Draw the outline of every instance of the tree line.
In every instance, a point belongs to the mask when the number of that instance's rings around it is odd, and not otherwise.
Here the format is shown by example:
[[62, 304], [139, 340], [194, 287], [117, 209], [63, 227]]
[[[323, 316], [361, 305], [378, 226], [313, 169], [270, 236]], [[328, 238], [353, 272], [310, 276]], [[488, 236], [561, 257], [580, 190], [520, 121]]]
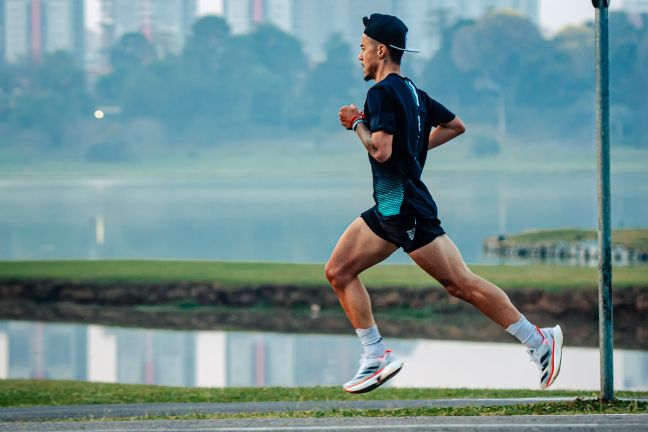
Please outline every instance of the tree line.
[[[215, 146], [228, 141], [267, 136], [289, 137], [297, 133], [324, 132], [338, 128], [336, 114], [339, 106], [352, 102], [362, 104], [368, 84], [363, 83], [355, 45], [351, 46], [336, 34], [326, 43], [324, 60], [315, 64], [309, 61], [298, 39], [270, 25], [262, 25], [249, 34], [234, 36], [222, 17], [208, 16], [197, 20], [181, 54], [158, 58], [154, 47], [141, 33], [124, 34], [110, 50], [111, 72], [99, 78], [91, 90], [70, 56], [62, 52], [44, 58], [41, 63], [0, 66], [0, 147], [18, 146], [24, 151], [80, 149], [91, 160], [128, 158], [139, 146], [154, 150], [166, 146]], [[442, 32], [439, 51], [428, 61], [422, 62], [413, 55], [404, 57], [404, 70], [418, 85], [473, 125], [483, 125], [521, 143], [541, 143], [554, 139], [589, 144], [593, 141], [594, 107], [594, 25], [571, 26], [548, 38], [525, 17], [509, 12], [495, 12], [476, 20], [460, 20]], [[614, 144], [648, 147], [648, 128], [644, 125], [648, 110], [648, 17], [610, 13], [610, 41], [612, 136]], [[97, 107], [113, 107], [100, 122], [92, 115]]]

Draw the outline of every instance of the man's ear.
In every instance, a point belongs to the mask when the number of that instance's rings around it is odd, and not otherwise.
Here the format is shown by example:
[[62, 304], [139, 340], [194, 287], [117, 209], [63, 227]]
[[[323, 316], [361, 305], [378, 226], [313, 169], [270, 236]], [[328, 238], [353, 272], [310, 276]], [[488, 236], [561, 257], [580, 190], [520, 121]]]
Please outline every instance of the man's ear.
[[378, 47], [378, 53], [379, 59], [383, 60], [386, 57], [387, 53], [387, 47], [383, 44], [379, 44]]

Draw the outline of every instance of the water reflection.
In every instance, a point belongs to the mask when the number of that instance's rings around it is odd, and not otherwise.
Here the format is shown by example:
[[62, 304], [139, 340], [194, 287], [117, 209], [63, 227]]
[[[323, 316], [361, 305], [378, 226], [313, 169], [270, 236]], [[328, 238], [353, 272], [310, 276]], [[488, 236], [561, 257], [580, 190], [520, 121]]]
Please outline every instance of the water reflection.
[[[0, 378], [30, 378], [69, 379], [104, 382], [139, 383], [179, 386], [295, 386], [340, 385], [356, 371], [359, 349], [355, 336], [312, 335], [230, 331], [185, 331], [134, 329], [96, 325], [48, 324], [37, 322], [0, 321]], [[523, 348], [516, 344], [448, 341], [390, 339], [391, 345], [405, 361], [407, 367], [391, 385], [405, 387], [537, 388], [537, 370], [528, 360]], [[566, 347], [561, 375], [554, 387], [558, 389], [599, 389], [599, 357], [596, 349]], [[620, 390], [648, 390], [648, 351], [615, 350], [615, 387]]]
[[[60, 180], [56, 181], [0, 180], [0, 259], [117, 258], [143, 257], [177, 259], [265, 260], [296, 262], [324, 262], [347, 224], [372, 204], [370, 178], [215, 179], [195, 180], [166, 179]], [[425, 180], [439, 205], [441, 220], [469, 263], [497, 263], [511, 259], [484, 255], [481, 243], [487, 236], [519, 232], [524, 230], [563, 227], [594, 229], [596, 225], [595, 173], [588, 171], [526, 174], [456, 173], [437, 173], [433, 170]], [[612, 185], [612, 224], [615, 229], [623, 227], [644, 227], [648, 217], [648, 173], [614, 173]], [[398, 253], [389, 259], [393, 262], [411, 262], [405, 254]]]

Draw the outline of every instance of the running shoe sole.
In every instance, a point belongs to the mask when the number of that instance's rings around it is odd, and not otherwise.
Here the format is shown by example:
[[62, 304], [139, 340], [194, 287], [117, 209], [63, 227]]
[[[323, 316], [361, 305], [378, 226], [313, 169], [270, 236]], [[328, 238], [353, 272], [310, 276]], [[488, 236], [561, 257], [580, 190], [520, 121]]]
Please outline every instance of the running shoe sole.
[[552, 385], [558, 375], [560, 371], [562, 355], [563, 338], [563, 334], [560, 326], [558, 325], [553, 328], [554, 332], [553, 339], [553, 345], [552, 349], [553, 353], [552, 362], [552, 370], [551, 375], [547, 383], [544, 387], [545, 389]]
[[373, 376], [362, 382], [344, 389], [346, 392], [356, 394], [370, 392], [383, 384], [400, 372], [403, 366], [403, 361], [397, 360], [388, 364], [380, 371], [379, 371]]

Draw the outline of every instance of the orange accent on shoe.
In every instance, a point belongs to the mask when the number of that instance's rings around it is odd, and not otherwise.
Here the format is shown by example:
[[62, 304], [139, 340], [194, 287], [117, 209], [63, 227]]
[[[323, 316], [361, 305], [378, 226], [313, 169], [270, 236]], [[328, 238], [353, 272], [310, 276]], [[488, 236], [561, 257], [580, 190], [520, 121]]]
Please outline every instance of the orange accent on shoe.
[[552, 366], [550, 375], [547, 381], [547, 384], [543, 387], [547, 388], [550, 384], [554, 373], [554, 364], [555, 358], [554, 354], [555, 350], [555, 338], [552, 343], [552, 349], [551, 353], [552, 357]]
[[[384, 369], [383, 367], [382, 369], [381, 369], [365, 379], [349, 387], [350, 388], [355, 387], [358, 385], [363, 383], [381, 373]], [[345, 391], [350, 392], [347, 388], [344, 388]]]
[[543, 343], [546, 339], [546, 338], [542, 331], [536, 326], [535, 327], [542, 337], [543, 339]]

